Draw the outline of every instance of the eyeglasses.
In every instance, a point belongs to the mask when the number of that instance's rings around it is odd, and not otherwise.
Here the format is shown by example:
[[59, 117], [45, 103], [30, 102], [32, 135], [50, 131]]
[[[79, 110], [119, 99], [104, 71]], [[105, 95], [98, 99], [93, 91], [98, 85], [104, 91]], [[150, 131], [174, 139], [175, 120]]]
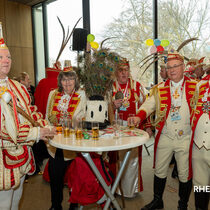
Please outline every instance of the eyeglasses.
[[63, 79], [60, 81], [65, 82], [71, 82], [69, 81], [74, 80], [74, 78], [70, 78], [66, 79]]
[[167, 65], [166, 69], [169, 70], [177, 68], [183, 65], [184, 64], [178, 64], [180, 65], [168, 66]]

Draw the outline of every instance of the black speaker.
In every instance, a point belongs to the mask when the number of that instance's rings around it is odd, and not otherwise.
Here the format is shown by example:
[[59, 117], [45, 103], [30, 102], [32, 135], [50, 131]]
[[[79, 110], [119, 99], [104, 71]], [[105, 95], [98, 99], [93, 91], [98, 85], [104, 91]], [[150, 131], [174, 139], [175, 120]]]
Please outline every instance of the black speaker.
[[73, 50], [76, 51], [81, 51], [85, 49], [86, 47], [87, 39], [88, 31], [85, 29], [79, 28], [75, 28], [74, 32], [73, 33]]

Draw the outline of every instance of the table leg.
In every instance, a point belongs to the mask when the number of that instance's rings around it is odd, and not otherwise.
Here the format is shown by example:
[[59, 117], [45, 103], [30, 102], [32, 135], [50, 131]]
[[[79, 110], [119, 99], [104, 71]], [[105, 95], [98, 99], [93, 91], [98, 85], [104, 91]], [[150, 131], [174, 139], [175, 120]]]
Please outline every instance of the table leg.
[[[107, 194], [109, 198], [109, 199], [113, 204], [117, 210], [121, 210], [121, 209], [116, 199], [113, 194], [112, 194], [110, 190], [100, 173], [94, 163], [89, 153], [81, 153], [84, 158], [85, 158], [95, 174], [101, 184], [103, 188]], [[110, 202], [109, 203], [110, 205]]]
[[[113, 184], [111, 191], [112, 194], [114, 194], [118, 185], [124, 170], [127, 162], [129, 158], [131, 151], [130, 149], [129, 151], [127, 151], [123, 160], [119, 171], [117, 175], [114, 183]], [[107, 210], [109, 206], [111, 201], [110, 198], [108, 198], [104, 207], [104, 210]]]

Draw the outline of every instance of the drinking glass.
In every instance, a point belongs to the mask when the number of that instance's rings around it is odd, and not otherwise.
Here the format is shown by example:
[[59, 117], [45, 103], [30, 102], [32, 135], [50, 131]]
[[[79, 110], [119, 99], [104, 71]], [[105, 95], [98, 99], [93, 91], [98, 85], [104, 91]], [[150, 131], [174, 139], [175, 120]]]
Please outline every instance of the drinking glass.
[[[132, 120], [134, 119], [130, 120], [130, 123], [129, 128], [132, 130], [135, 128], [134, 121]], [[129, 114], [128, 117], [131, 118], [135, 117], [135, 114]]]
[[76, 140], [81, 140], [83, 138], [82, 127], [82, 119], [81, 118], [77, 118], [75, 121], [74, 127], [75, 129]]
[[97, 140], [99, 139], [99, 122], [92, 122], [92, 139]]

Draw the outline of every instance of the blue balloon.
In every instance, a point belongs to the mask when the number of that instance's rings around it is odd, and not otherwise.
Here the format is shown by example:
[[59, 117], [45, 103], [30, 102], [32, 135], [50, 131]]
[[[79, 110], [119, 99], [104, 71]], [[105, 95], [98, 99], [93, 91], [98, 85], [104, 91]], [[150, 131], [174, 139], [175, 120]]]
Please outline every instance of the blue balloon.
[[154, 41], [154, 45], [157, 46], [158, 46], [162, 43], [161, 42], [159, 39], [155, 39]]

